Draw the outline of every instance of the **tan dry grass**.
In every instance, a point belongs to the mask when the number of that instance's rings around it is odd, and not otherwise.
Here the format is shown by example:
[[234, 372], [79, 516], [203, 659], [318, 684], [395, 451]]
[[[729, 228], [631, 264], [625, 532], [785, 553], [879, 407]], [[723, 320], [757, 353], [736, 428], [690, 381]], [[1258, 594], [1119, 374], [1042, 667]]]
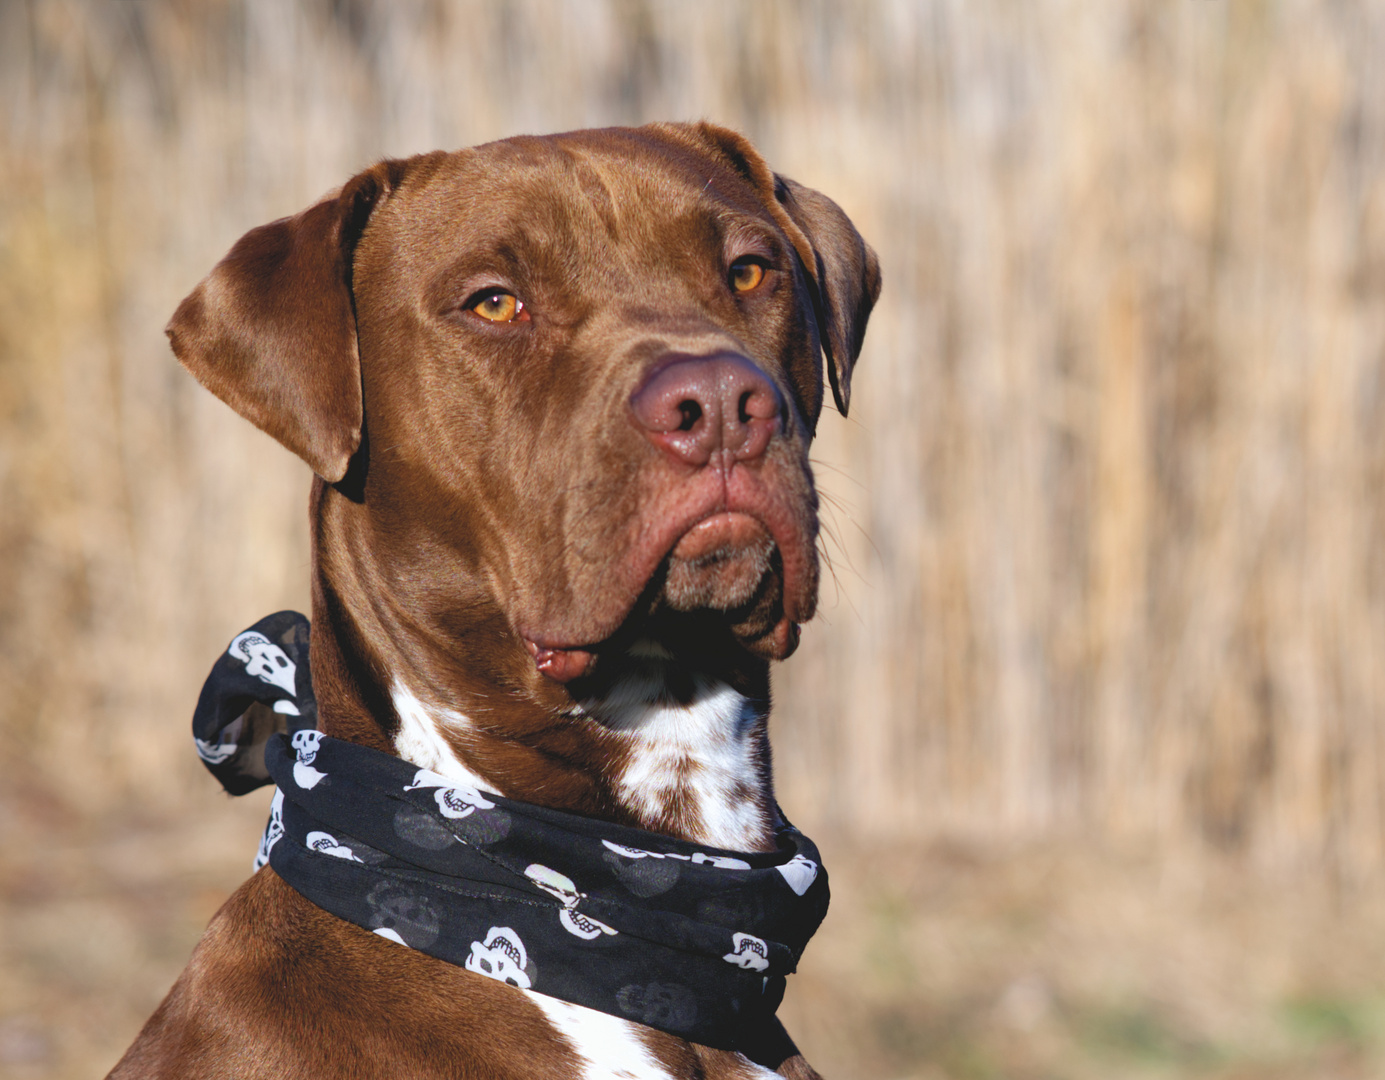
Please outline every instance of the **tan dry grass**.
[[[781, 800], [802, 825], [860, 838], [963, 836], [967, 845], [1098, 838], [1184, 861], [1211, 847], [1265, 873], [1377, 884], [1385, 867], [1382, 513], [1385, 357], [1385, 9], [1366, 0], [1320, 6], [1297, 0], [1009, 4], [772, 2], [372, 0], [14, 0], [0, 4], [0, 796], [7, 850], [34, 812], [50, 823], [37, 833], [78, 866], [96, 850], [66, 841], [105, 816], [177, 832], [214, 810], [185, 735], [200, 678], [229, 635], [270, 609], [306, 604], [305, 468], [193, 385], [173, 364], [159, 330], [179, 298], [245, 228], [301, 206], [377, 156], [463, 145], [516, 132], [704, 115], [746, 130], [780, 169], [836, 197], [881, 252], [887, 287], [865, 349], [851, 420], [826, 417], [818, 450], [833, 567], [821, 618], [777, 681]], [[1, 874], [6, 916], [23, 912], [28, 862], [7, 861]], [[6, 984], [8, 1017], [50, 970], [40, 963]], [[136, 936], [127, 960], [164, 975], [163, 948]], [[1133, 930], [1161, 941], [1170, 928], [1139, 920]], [[1051, 904], [1079, 884], [1057, 875]], [[981, 897], [990, 878], [962, 876]]]
[[835, 572], [822, 620], [779, 682], [794, 734], [783, 742], [787, 793], [859, 828], [1041, 833], [1071, 826], [1251, 848], [1267, 861], [1372, 873], [1382, 865], [1380, 505], [1384, 96], [1372, 63], [1385, 15], [1372, 4], [883, 5], [468, 4], [46, 3], [4, 6], [2, 409], [4, 739], [24, 774], [61, 754], [90, 761], [89, 791], [157, 799], [145, 774], [185, 759], [173, 731], [220, 640], [267, 608], [304, 601], [303, 469], [197, 389], [172, 366], [158, 330], [178, 298], [245, 227], [301, 205], [373, 157], [536, 129], [702, 114], [745, 128], [781, 168], [836, 195], [880, 248], [889, 283], [864, 356], [853, 420], [827, 419], [819, 452]]

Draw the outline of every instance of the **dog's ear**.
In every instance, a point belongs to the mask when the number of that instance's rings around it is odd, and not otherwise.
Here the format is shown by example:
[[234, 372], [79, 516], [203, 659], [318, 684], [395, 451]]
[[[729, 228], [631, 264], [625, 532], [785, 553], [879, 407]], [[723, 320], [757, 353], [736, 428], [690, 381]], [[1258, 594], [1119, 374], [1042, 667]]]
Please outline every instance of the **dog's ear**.
[[775, 199], [805, 235], [811, 247], [818, 290], [817, 313], [827, 357], [828, 375], [836, 406], [844, 417], [848, 412], [852, 373], [861, 348], [868, 320], [882, 286], [878, 258], [841, 209], [831, 199], [786, 177], [775, 175]]
[[813, 301], [835, 403], [843, 416], [848, 412], [852, 373], [861, 348], [867, 322], [882, 286], [878, 258], [845, 214], [831, 199], [790, 179], [774, 174], [746, 138], [731, 130], [704, 122], [694, 125], [654, 125], [684, 141], [690, 136], [712, 146], [733, 168], [753, 184], [799, 254], [815, 291]]
[[166, 329], [176, 358], [209, 390], [304, 460], [326, 481], [341, 481], [361, 441], [363, 418], [361, 375], [351, 283], [352, 255], [372, 211], [402, 180], [403, 162], [386, 161], [356, 176], [341, 189], [300, 213], [249, 231], [180, 305]]

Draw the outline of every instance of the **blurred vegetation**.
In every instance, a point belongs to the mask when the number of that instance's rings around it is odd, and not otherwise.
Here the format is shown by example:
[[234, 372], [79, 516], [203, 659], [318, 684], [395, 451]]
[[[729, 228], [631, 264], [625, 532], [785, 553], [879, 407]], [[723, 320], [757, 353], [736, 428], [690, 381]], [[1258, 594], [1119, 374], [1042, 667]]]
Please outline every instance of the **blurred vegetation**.
[[[297, 209], [375, 159], [528, 132], [701, 115], [744, 130], [778, 169], [836, 198], [882, 255], [886, 286], [862, 356], [850, 420], [825, 418], [815, 456], [828, 509], [823, 613], [776, 681], [780, 801], [803, 827], [836, 833], [848, 867], [824, 950], [863, 934], [831, 979], [804, 972], [801, 1016], [841, 1076], [1379, 1076], [1381, 982], [1315, 969], [1310, 949], [1284, 951], [1299, 921], [1330, 936], [1355, 927], [1373, 956], [1382, 931], [1355, 907], [1385, 871], [1385, 502], [1385, 8], [1368, 0], [1114, 0], [1104, 3], [590, 0], [0, 0], [0, 825], [11, 853], [0, 874], [6, 930], [0, 986], [0, 1071], [59, 1069], [44, 1017], [121, 985], [45, 956], [35, 913], [87, 880], [95, 924], [161, 994], [215, 895], [244, 869], [240, 849], [207, 869], [160, 937], [129, 909], [183, 888], [175, 862], [143, 893], [98, 872], [32, 879], [33, 850], [91, 868], [126, 838], [259, 815], [212, 799], [185, 737], [197, 686], [230, 635], [271, 609], [306, 606], [305, 468], [202, 391], [171, 360], [160, 330], [177, 302], [246, 228]], [[1122, 984], [1012, 971], [954, 956], [947, 985], [931, 982], [929, 954], [903, 947], [943, 916], [889, 884], [902, 873], [955, 873], [926, 846], [941, 837], [970, 851], [1063, 843], [1255, 869], [1260, 886], [1216, 877], [1225, 908], [1179, 908], [1267, 957], [1233, 994], [1193, 996], [1144, 939], [1071, 938], [1073, 965], [1096, 953], [1149, 965]], [[1023, 951], [1071, 881], [1050, 879], [1028, 906], [958, 930]], [[1149, 869], [1100, 886], [1121, 911], [1151, 905]], [[1331, 885], [1338, 908], [1280, 904], [1275, 881]], [[922, 846], [913, 863], [868, 864], [858, 849], [890, 839]], [[89, 1069], [134, 1033], [117, 1008]], [[1243, 941], [1241, 901], [1279, 912]], [[867, 976], [883, 990], [856, 1010], [847, 991]], [[1138, 933], [1192, 932], [1149, 915]], [[977, 897], [998, 885], [968, 870]]]

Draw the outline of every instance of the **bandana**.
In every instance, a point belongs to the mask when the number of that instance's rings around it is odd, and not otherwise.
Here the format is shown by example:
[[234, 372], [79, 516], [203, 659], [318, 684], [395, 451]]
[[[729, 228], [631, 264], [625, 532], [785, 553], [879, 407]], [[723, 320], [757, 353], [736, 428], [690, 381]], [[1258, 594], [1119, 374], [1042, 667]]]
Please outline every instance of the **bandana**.
[[235, 638], [208, 678], [193, 721], [199, 756], [229, 791], [239, 794], [272, 780], [278, 786], [255, 868], [268, 863], [289, 885], [323, 909], [404, 947], [414, 948], [483, 976], [647, 1025], [705, 1045], [736, 1050], [773, 1069], [794, 1050], [774, 1016], [789, 975], [826, 912], [829, 891], [816, 846], [789, 824], [779, 827], [774, 852], [731, 852], [500, 797], [377, 751], [312, 730], [317, 711], [308, 678], [306, 618], [281, 611]]
[[230, 795], [243, 795], [271, 782], [264, 760], [265, 745], [271, 734], [316, 728], [317, 708], [310, 680], [308, 657], [309, 621], [296, 611], [282, 611], [266, 617], [236, 637], [214, 665], [200, 693], [192, 723], [195, 748], [202, 761]]

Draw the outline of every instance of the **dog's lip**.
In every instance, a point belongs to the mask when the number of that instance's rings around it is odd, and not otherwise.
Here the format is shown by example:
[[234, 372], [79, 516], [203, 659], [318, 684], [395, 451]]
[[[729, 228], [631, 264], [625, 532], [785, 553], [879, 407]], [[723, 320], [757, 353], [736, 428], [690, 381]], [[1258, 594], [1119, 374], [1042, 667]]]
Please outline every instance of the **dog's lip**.
[[759, 519], [748, 513], [736, 510], [721, 510], [713, 512], [694, 524], [677, 539], [669, 554], [674, 558], [695, 562], [731, 547], [748, 547], [755, 542], [772, 537], [768, 529]]
[[[738, 510], [714, 509], [695, 522], [676, 539], [666, 556], [694, 562], [712, 557], [729, 548], [747, 547], [758, 541], [773, 538], [769, 528], [753, 514]], [[592, 673], [602, 642], [568, 644], [537, 636], [520, 635], [539, 672], [559, 683], [567, 683]], [[771, 655], [781, 658], [792, 652], [798, 640], [798, 624], [786, 617], [770, 632]]]
[[526, 637], [524, 643], [540, 673], [557, 682], [566, 683], [590, 673], [596, 660], [594, 650], [577, 647], [545, 647]]
[[568, 682], [592, 672], [597, 656], [629, 616], [641, 591], [670, 557], [714, 557], [719, 549], [740, 539], [768, 536], [779, 556], [784, 608], [780, 621], [757, 644], [746, 648], [768, 659], [784, 659], [797, 647], [800, 624], [812, 615], [813, 597], [799, 598], [799, 582], [816, 578], [811, 562], [814, 530], [805, 535], [787, 507], [765, 488], [757, 470], [736, 469], [728, 483], [718, 484], [663, 518], [660, 526], [642, 526], [641, 544], [631, 549], [626, 559], [646, 569], [628, 579], [629, 601], [620, 609], [609, 609], [606, 617], [598, 622], [599, 633], [588, 638], [564, 635], [562, 614], [516, 619], [515, 629], [540, 672], [558, 682]]

